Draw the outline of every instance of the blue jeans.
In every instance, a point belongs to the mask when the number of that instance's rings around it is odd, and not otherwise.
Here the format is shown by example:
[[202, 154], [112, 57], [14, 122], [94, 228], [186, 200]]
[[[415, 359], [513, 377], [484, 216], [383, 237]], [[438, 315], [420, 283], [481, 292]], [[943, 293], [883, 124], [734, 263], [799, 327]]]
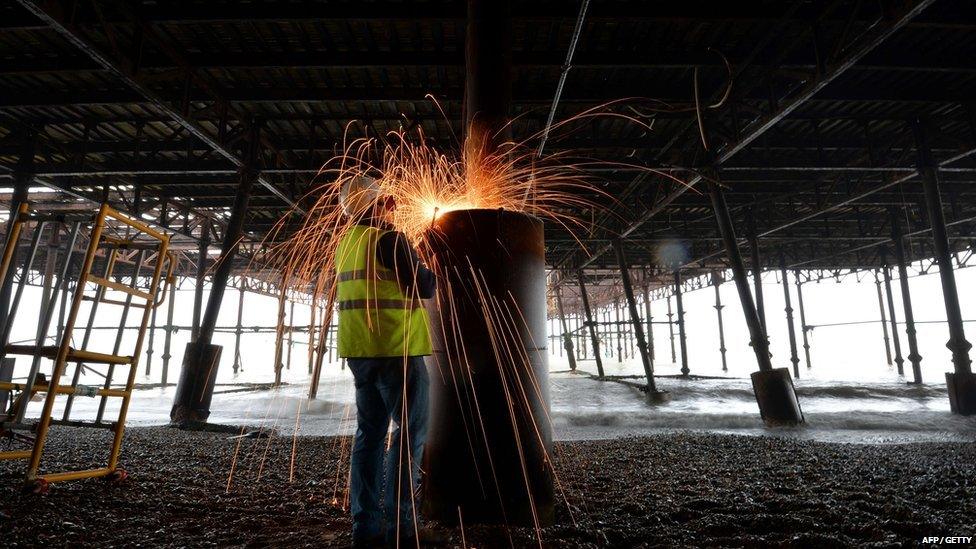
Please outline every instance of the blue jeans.
[[[346, 360], [354, 377], [356, 390], [357, 428], [352, 451], [350, 493], [354, 540], [382, 535], [389, 541], [405, 536], [413, 536], [418, 498], [419, 467], [427, 434], [429, 414], [428, 393], [429, 380], [423, 356], [390, 358], [351, 358]], [[388, 449], [386, 444], [389, 426], [392, 420], [394, 427]], [[379, 501], [381, 481], [385, 491], [382, 512]], [[385, 457], [385, 476], [380, 469]]]

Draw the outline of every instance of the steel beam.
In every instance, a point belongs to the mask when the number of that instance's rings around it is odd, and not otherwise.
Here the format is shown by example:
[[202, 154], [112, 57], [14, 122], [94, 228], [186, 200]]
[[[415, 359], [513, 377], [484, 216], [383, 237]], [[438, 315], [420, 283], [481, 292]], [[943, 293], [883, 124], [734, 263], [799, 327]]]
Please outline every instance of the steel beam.
[[688, 376], [690, 372], [688, 364], [688, 360], [687, 341], [685, 325], [685, 313], [683, 305], [680, 270], [674, 269], [674, 292], [676, 303], [678, 328], [679, 332], [679, 344], [681, 353], [681, 367], [680, 371], [683, 376]]
[[[213, 137], [207, 129], [173, 106], [182, 103], [169, 101], [152, 90], [133, 64], [121, 62], [102, 50], [92, 41], [82, 35], [74, 25], [69, 14], [62, 12], [57, 3], [32, 0], [16, 0], [19, 4], [40, 19], [98, 65], [114, 75], [135, 93], [142, 97], [156, 109], [167, 114], [170, 118], [238, 168], [244, 168], [247, 160], [233, 151], [217, 137]], [[177, 59], [177, 64], [185, 69], [187, 76], [187, 87], [192, 82], [193, 68], [180, 59], [169, 41], [155, 36], [155, 31], [139, 20], [132, 23], [140, 29], [143, 35], [168, 55]], [[296, 203], [265, 178], [258, 176], [257, 181], [290, 207], [302, 214], [306, 213]], [[211, 96], [218, 101], [224, 101], [216, 92], [216, 88], [201, 81]], [[202, 78], [197, 74], [196, 79]]]

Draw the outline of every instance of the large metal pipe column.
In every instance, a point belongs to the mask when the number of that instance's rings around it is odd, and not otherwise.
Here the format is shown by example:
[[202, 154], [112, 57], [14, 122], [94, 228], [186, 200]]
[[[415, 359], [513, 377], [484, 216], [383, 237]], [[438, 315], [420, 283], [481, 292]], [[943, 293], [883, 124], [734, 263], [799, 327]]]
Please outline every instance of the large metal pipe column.
[[554, 516], [548, 373], [546, 338], [545, 269], [542, 221], [524, 214], [500, 210], [462, 210], [444, 213], [436, 222], [438, 236], [430, 244], [439, 266], [438, 310], [430, 312], [434, 353], [430, 365], [431, 420], [424, 457], [427, 517], [450, 523], [503, 523], [527, 526], [552, 524]]
[[754, 389], [762, 418], [767, 425], [802, 423], [804, 420], [788, 368], [773, 368], [771, 364], [768, 341], [751, 294], [746, 270], [743, 262], [726, 200], [719, 184], [717, 170], [713, 170], [711, 179], [707, 181], [711, 201], [720, 234], [730, 261], [734, 280], [750, 335], [751, 345], [756, 355], [759, 371], [751, 374]]
[[653, 368], [650, 361], [649, 354], [641, 320], [636, 303], [624, 248], [622, 242], [618, 239], [614, 239], [613, 244], [621, 275], [621, 280], [631, 319], [632, 326], [637, 340], [637, 345], [647, 380], [646, 393], [648, 401], [656, 403], [669, 400], [667, 391], [658, 391], [654, 379]]
[[[445, 522], [492, 523], [541, 527], [554, 523], [551, 426], [548, 414], [549, 404], [545, 254], [542, 221], [528, 215], [500, 210], [460, 210], [445, 213], [435, 221], [436, 237], [428, 239], [439, 269], [438, 309], [430, 316], [434, 353], [429, 367], [431, 419], [424, 456], [424, 499], [427, 517]], [[511, 3], [507, 0], [469, 0], [466, 34], [465, 126], [467, 146], [493, 147], [504, 140], [510, 114], [511, 46]]]
[[596, 325], [593, 319], [591, 309], [585, 284], [583, 271], [581, 269], [577, 274], [577, 276], [582, 304], [584, 311], [586, 324], [590, 335], [591, 345], [596, 363], [598, 374], [601, 378], [605, 375]]
[[909, 353], [908, 358], [912, 364], [913, 378], [913, 383], [922, 384], [922, 379], [920, 367], [921, 356], [919, 353], [908, 276], [907, 265], [904, 248], [903, 235], [898, 214], [894, 208], [889, 211], [894, 252], [899, 271], [899, 279], [905, 316], [906, 331], [909, 347]]
[[904, 361], [901, 348], [899, 331], [897, 324], [897, 318], [892, 289], [891, 284], [891, 273], [887, 258], [886, 248], [882, 246], [879, 251], [882, 266], [882, 270], [891, 330], [891, 336], [895, 354], [894, 359], [896, 365], [896, 369], [899, 376], [904, 376]]
[[241, 237], [253, 185], [257, 177], [257, 158], [260, 141], [258, 127], [252, 120], [245, 145], [245, 164], [241, 169], [233, 207], [225, 231], [221, 249], [221, 256], [212, 278], [212, 285], [207, 304], [196, 339], [186, 345], [183, 364], [171, 414], [172, 424], [183, 425], [206, 421], [210, 413], [210, 408], [222, 347], [211, 344], [221, 304]]
[[916, 121], [913, 125], [916, 141], [918, 170], [922, 176], [929, 221], [931, 228], [936, 257], [938, 262], [950, 336], [946, 346], [952, 353], [954, 372], [946, 372], [947, 385], [952, 412], [963, 415], [976, 415], [976, 378], [972, 371], [969, 351], [972, 346], [965, 337], [963, 321], [955, 279], [951, 256], [951, 249], [947, 234], [941, 199], [939, 178], [935, 163], [928, 145], [924, 128], [920, 121]]

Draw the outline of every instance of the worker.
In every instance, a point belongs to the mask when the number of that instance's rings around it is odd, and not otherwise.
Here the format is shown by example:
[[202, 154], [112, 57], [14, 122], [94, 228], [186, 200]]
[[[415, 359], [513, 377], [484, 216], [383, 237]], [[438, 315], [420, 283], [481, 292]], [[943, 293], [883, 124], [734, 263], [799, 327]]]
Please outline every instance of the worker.
[[[399, 546], [408, 547], [439, 542], [437, 532], [421, 527], [418, 520], [419, 472], [429, 420], [428, 379], [424, 356], [431, 354], [429, 320], [421, 300], [434, 297], [435, 276], [421, 261], [403, 233], [392, 230], [389, 220], [396, 205], [392, 197], [383, 195], [376, 180], [363, 176], [347, 178], [340, 189], [341, 208], [351, 221], [336, 250], [338, 329], [338, 353], [345, 358], [354, 377], [356, 392], [357, 428], [352, 449], [350, 492], [354, 547]], [[392, 420], [394, 429], [388, 441], [388, 431]], [[380, 502], [380, 486], [384, 490], [382, 506]]]

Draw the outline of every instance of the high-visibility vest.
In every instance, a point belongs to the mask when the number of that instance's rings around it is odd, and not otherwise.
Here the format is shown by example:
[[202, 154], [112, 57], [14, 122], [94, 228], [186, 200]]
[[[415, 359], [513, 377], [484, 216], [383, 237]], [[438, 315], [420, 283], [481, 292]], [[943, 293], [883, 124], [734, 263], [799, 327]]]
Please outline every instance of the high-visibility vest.
[[381, 265], [376, 258], [378, 241], [387, 231], [368, 226], [356, 225], [351, 227], [339, 243], [336, 254], [338, 326], [338, 352], [340, 357], [391, 357], [431, 355], [431, 347], [428, 316], [419, 297], [406, 295], [399, 285], [394, 271]]

